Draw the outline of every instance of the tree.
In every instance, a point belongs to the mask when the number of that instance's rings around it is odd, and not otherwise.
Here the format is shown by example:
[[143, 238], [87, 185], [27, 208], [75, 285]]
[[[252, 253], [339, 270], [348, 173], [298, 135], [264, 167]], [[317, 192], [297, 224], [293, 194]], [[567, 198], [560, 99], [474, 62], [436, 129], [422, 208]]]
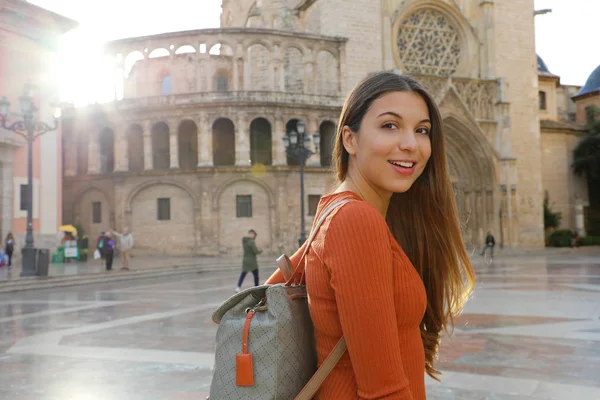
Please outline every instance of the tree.
[[600, 235], [600, 109], [596, 106], [590, 106], [586, 108], [587, 114], [586, 134], [577, 145], [573, 151], [573, 157], [574, 161], [572, 166], [575, 174], [586, 178], [587, 182], [590, 204], [588, 215], [588, 230], [590, 235]]
[[579, 176], [584, 176], [589, 180], [598, 181], [600, 178], [600, 110], [597, 106], [591, 106], [587, 108], [587, 123], [586, 125], [587, 133], [578, 144], [573, 151], [574, 160], [573, 165], [574, 173]]
[[560, 225], [562, 218], [562, 212], [553, 212], [549, 204], [549, 196], [548, 191], [545, 191], [544, 196], [544, 204], [543, 202], [544, 210], [544, 225], [545, 229], [557, 229]]

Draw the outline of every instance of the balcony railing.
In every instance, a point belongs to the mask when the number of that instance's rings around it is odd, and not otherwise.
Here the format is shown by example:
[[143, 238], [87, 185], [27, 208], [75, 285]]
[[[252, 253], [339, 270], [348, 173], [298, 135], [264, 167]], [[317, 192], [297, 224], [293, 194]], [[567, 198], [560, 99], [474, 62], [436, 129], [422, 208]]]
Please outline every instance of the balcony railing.
[[130, 109], [166, 105], [176, 106], [194, 104], [198, 105], [220, 103], [260, 103], [283, 104], [312, 105], [334, 107], [341, 107], [343, 102], [342, 98], [338, 96], [283, 92], [259, 91], [232, 91], [228, 92], [204, 92], [188, 94], [180, 94], [165, 96], [161, 96], [134, 98], [125, 99], [115, 102], [116, 107], [120, 109]]

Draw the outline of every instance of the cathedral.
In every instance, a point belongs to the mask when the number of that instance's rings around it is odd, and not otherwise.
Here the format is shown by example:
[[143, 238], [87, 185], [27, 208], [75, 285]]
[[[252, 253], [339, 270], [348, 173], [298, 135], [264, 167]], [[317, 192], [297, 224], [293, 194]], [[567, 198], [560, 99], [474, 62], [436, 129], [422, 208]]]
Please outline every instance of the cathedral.
[[[554, 140], [573, 142], [581, 130], [575, 122], [564, 123], [557, 112], [541, 113], [541, 83], [557, 90], [556, 76], [541, 70], [535, 50], [533, 0], [222, 0], [221, 28], [163, 33], [151, 36], [126, 38], [108, 43], [105, 50], [115, 58], [119, 79], [113, 103], [65, 109], [63, 124], [63, 222], [81, 224], [91, 238], [110, 228], [130, 227], [136, 238], [136, 253], [196, 255], [240, 254], [242, 237], [250, 228], [258, 232], [257, 245], [269, 253], [294, 252], [301, 231], [300, 168], [297, 161], [287, 156], [283, 138], [303, 125], [310, 137], [319, 132], [320, 143], [306, 141], [313, 154], [306, 162], [304, 212], [309, 230], [319, 198], [330, 191], [335, 183], [329, 166], [336, 124], [345, 96], [358, 81], [372, 72], [385, 70], [415, 76], [438, 101], [443, 118], [449, 167], [456, 192], [466, 243], [471, 247], [480, 245], [488, 230], [506, 247], [540, 247], [544, 245], [543, 204], [545, 182], [552, 185], [553, 194], [568, 193], [566, 227], [575, 227], [577, 217], [569, 198], [585, 198], [585, 185], [571, 176], [562, 146], [549, 147], [550, 154], [544, 154], [541, 119], [554, 120], [555, 125], [544, 125]], [[561, 176], [544, 176], [544, 164], [562, 161]], [[557, 108], [557, 95], [547, 104]], [[560, 89], [573, 95], [578, 88]]]

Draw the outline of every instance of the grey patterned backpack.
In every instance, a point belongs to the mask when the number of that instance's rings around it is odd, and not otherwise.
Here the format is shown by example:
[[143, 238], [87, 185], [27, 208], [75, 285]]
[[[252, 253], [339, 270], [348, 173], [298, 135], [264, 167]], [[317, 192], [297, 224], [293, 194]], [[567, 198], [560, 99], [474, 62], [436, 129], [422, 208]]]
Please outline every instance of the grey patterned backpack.
[[327, 216], [335, 209], [352, 200], [348, 199], [334, 203], [324, 211], [314, 226], [297, 270], [293, 271], [289, 258], [284, 255], [277, 260], [278, 266], [287, 280], [286, 284], [265, 285], [247, 289], [233, 296], [216, 310], [211, 319], [219, 325], [216, 340], [215, 363], [209, 398], [213, 400], [311, 400], [325, 379], [346, 351], [346, 343], [343, 336], [318, 370], [313, 328], [308, 309], [307, 292], [304, 283], [304, 258], [317, 232]]

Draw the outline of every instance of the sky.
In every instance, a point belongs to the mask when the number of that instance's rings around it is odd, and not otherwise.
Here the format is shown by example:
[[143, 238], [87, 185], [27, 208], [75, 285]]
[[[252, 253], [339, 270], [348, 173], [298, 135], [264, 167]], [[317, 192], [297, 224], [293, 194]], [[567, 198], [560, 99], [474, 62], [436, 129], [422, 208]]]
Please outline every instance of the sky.
[[[78, 105], [96, 101], [101, 102], [113, 100], [114, 92], [112, 78], [111, 61], [102, 55], [102, 43], [109, 40], [175, 31], [218, 27], [222, 0], [175, 0], [150, 2], [146, 0], [30, 0], [29, 2], [53, 11], [78, 21], [81, 26], [67, 34], [61, 40], [60, 52], [55, 69], [55, 74], [60, 81], [61, 100], [71, 101]], [[551, 73], [561, 76], [561, 84], [583, 85], [589, 75], [600, 63], [600, 53], [590, 44], [597, 34], [598, 17], [600, 13], [600, 0], [534, 0], [536, 10], [551, 8], [552, 13], [536, 16], [536, 51], [544, 59]]]

